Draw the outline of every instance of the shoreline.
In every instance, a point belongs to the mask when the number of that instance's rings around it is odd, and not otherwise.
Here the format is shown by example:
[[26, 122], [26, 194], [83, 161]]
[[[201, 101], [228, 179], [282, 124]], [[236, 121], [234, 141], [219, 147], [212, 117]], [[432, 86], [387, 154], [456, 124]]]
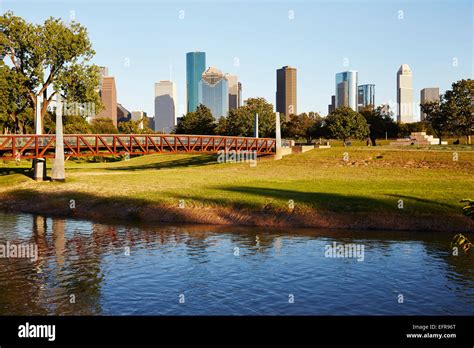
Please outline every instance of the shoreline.
[[461, 214], [443, 215], [430, 214], [416, 215], [407, 215], [396, 213], [365, 212], [361, 213], [344, 213], [295, 208], [291, 210], [277, 209], [264, 209], [259, 210], [244, 208], [222, 207], [206, 207], [198, 208], [192, 207], [180, 208], [176, 206], [167, 205], [149, 204], [139, 207], [120, 202], [109, 202], [104, 199], [97, 199], [85, 204], [81, 202], [75, 209], [71, 209], [63, 200], [50, 199], [46, 196], [44, 200], [36, 199], [40, 197], [13, 197], [4, 194], [0, 196], [0, 211], [11, 213], [23, 213], [53, 217], [75, 218], [104, 223], [143, 223], [192, 224], [226, 226], [243, 226], [289, 228], [306, 228], [347, 230], [410, 231], [466, 233], [474, 231], [474, 221]]

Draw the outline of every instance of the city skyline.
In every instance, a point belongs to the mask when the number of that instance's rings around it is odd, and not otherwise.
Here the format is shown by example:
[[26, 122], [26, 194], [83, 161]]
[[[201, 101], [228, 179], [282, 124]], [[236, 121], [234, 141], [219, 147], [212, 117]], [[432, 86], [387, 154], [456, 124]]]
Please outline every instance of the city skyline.
[[[132, 4], [119, 2], [111, 8], [109, 1], [100, 1], [92, 5], [72, 2], [45, 8], [32, 2], [22, 3], [3, 1], [2, 10], [11, 10], [29, 20], [40, 23], [50, 16], [62, 18], [67, 23], [72, 17], [87, 28], [96, 53], [92, 63], [109, 67], [109, 74], [115, 77], [118, 101], [130, 110], [145, 110], [149, 116], [154, 114], [152, 85], [158, 80], [172, 80], [177, 85], [177, 116], [186, 113], [186, 52], [200, 50], [212, 58], [212, 64], [232, 75], [237, 75], [244, 86], [242, 101], [250, 97], [264, 97], [275, 106], [275, 70], [287, 64], [298, 68], [298, 112], [316, 111], [325, 116], [334, 88], [334, 74], [341, 71], [356, 70], [360, 73], [359, 84], [376, 84], [376, 105], [396, 102], [396, 84], [393, 77], [401, 63], [408, 63], [415, 73], [413, 84], [415, 105], [419, 104], [421, 88], [438, 86], [442, 94], [455, 80], [472, 77], [472, 35], [471, 2], [461, 1], [455, 9], [447, 2], [433, 3], [428, 7], [421, 1], [413, 3], [383, 1], [379, 2], [344, 2], [337, 4], [318, 2], [264, 4], [256, 3], [246, 8], [237, 4], [225, 4], [181, 2], [175, 5], [165, 2], [155, 4], [143, 3], [139, 11]], [[372, 39], [362, 48], [358, 43], [344, 40], [350, 25], [344, 22], [346, 18], [357, 18], [359, 25], [355, 28], [350, 26], [352, 35], [363, 37], [370, 33]], [[218, 13], [231, 11], [234, 25], [226, 27]], [[125, 18], [131, 22], [141, 21], [140, 26], [118, 24]], [[341, 26], [335, 27], [328, 24], [337, 16], [341, 21]], [[382, 25], [387, 29], [383, 35], [372, 29]], [[215, 22], [207, 23], [201, 19], [214, 14]], [[262, 26], [275, 27], [271, 32], [256, 30]], [[278, 48], [283, 41], [288, 42], [285, 51]], [[229, 41], [231, 31], [236, 38]], [[138, 35], [148, 31], [151, 35]], [[415, 118], [420, 108], [415, 108]]]

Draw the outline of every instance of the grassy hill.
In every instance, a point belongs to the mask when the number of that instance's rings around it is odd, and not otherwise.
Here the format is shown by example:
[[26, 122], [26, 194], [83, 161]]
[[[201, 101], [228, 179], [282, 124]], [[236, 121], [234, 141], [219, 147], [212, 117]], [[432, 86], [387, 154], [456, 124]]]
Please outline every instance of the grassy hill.
[[[247, 163], [223, 164], [217, 162], [215, 155], [153, 155], [133, 158], [127, 161], [91, 162], [84, 160], [68, 160], [66, 167], [67, 183], [35, 182], [25, 175], [31, 164], [25, 161], [17, 165], [13, 162], [0, 164], [0, 208], [53, 215], [64, 215], [98, 219], [212, 223], [345, 228], [451, 230], [472, 229], [472, 223], [461, 214], [461, 199], [474, 197], [474, 152], [467, 147], [457, 147], [458, 161], [453, 161], [453, 149], [449, 147], [438, 149], [397, 149], [386, 147], [339, 147], [328, 149], [318, 149], [302, 154], [288, 156], [279, 161], [262, 157], [254, 167]], [[71, 199], [75, 200], [76, 209], [71, 210], [69, 204]]]

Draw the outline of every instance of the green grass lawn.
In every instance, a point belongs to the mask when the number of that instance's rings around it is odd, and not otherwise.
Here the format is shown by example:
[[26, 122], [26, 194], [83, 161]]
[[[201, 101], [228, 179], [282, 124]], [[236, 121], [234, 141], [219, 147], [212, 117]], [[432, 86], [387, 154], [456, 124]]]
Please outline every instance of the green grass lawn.
[[[66, 165], [67, 183], [36, 182], [24, 175], [31, 164], [23, 160], [18, 166], [13, 162], [0, 164], [0, 195], [5, 194], [36, 197], [40, 193], [44, 193], [44, 199], [54, 199], [66, 202], [72, 198], [82, 200], [104, 199], [138, 205], [157, 204], [176, 207], [182, 199], [188, 207], [212, 207], [221, 206], [262, 210], [266, 207], [285, 208], [291, 199], [298, 208], [328, 212], [356, 212], [418, 214], [460, 214], [462, 205], [458, 202], [464, 198], [474, 198], [474, 151], [460, 147], [457, 161], [453, 161], [453, 150], [445, 147], [440, 150], [424, 149], [395, 149], [387, 147], [336, 147], [338, 148], [312, 150], [306, 153], [287, 156], [278, 161], [263, 157], [254, 168], [247, 163], [227, 164], [217, 163], [215, 155], [153, 155], [133, 158], [127, 161], [103, 162], [90, 163], [86, 160], [67, 160]], [[398, 202], [402, 198], [404, 209], [398, 209]], [[347, 162], [343, 160], [344, 152], [350, 156]]]

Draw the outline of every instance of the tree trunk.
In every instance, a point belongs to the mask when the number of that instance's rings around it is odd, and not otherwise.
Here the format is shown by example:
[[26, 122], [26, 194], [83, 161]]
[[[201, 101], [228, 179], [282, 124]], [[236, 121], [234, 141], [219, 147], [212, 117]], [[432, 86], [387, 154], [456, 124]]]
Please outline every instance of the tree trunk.
[[466, 143], [469, 145], [471, 145], [471, 135], [467, 135], [466, 138]]

